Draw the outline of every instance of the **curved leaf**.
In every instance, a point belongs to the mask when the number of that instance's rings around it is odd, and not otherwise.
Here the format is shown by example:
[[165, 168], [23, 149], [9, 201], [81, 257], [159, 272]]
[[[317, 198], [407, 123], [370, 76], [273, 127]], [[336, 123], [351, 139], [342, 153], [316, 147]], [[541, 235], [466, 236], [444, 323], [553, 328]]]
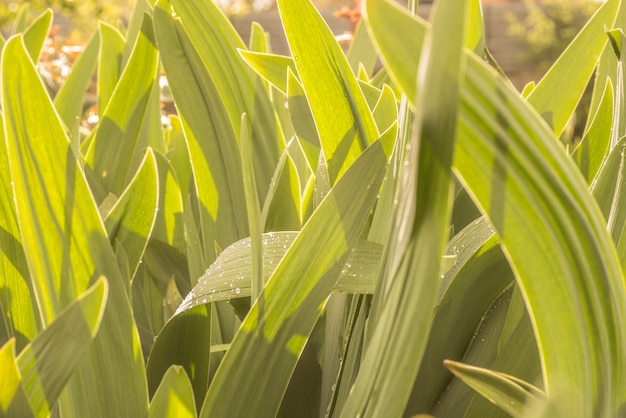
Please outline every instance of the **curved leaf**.
[[109, 238], [114, 249], [121, 244], [128, 259], [131, 279], [134, 276], [148, 244], [157, 216], [160, 185], [158, 180], [157, 165], [154, 152], [148, 148], [141, 166], [105, 219], [105, 225]]
[[379, 133], [361, 90], [347, 60], [332, 33], [310, 1], [306, 0], [279, 1], [278, 5], [288, 42], [314, 118], [328, 169], [331, 185], [336, 181], [362, 151], [373, 141], [378, 138]]
[[156, 392], [150, 405], [149, 418], [170, 418], [174, 417], [187, 418], [196, 418], [196, 409], [191, 384], [183, 368], [178, 366], [171, 366], [167, 371]]
[[[349, 252], [356, 243], [372, 206], [381, 183], [394, 138], [385, 138], [384, 142], [376, 141], [362, 154], [339, 181], [308, 221], [275, 270], [263, 291], [244, 320], [214, 378], [199, 416], [237, 416], [274, 417], [278, 411], [282, 397], [298, 359]], [[238, 395], [231, 387], [236, 387], [250, 395], [244, 403], [237, 401]]]
[[[158, 56], [151, 18], [146, 14], [142, 27], [141, 33], [134, 48], [133, 53], [118, 82], [105, 109], [102, 114], [100, 122], [85, 157], [87, 162], [106, 190], [117, 196], [121, 195], [130, 178], [134, 175], [136, 167], [131, 166], [135, 153], [144, 151], [136, 149], [137, 142], [146, 110], [158, 70]], [[103, 36], [103, 45], [106, 40]]]
[[492, 402], [500, 407], [510, 414], [515, 417], [520, 417], [524, 416], [524, 405], [531, 402], [533, 398], [536, 402], [541, 395], [541, 391], [535, 388], [531, 390], [527, 389], [527, 386], [518, 380], [505, 374], [449, 360], [445, 360], [444, 364], [449, 370]]
[[[128, 278], [122, 278], [95, 203], [58, 117], [23, 43], [23, 39], [18, 36], [8, 41], [3, 51], [2, 66], [2, 107], [5, 111], [6, 140], [18, 222], [26, 260], [43, 322], [49, 324], [71, 303], [102, 274], [109, 280], [110, 294], [102, 325], [94, 343], [61, 397], [62, 409], [76, 416], [126, 415], [141, 416], [147, 411], [147, 399], [143, 361], [129, 303]], [[125, 376], [125, 386], [109, 385], [121, 375]], [[94, 391], [100, 394], [95, 400]], [[108, 350], [115, 345], [116, 351]]]
[[100, 326], [106, 306], [108, 295], [108, 283], [105, 277], [101, 277], [74, 302], [64, 309], [56, 319], [21, 352], [17, 358], [17, 362], [21, 371], [23, 384], [31, 406], [36, 416], [48, 416], [52, 411], [57, 399], [90, 346]]

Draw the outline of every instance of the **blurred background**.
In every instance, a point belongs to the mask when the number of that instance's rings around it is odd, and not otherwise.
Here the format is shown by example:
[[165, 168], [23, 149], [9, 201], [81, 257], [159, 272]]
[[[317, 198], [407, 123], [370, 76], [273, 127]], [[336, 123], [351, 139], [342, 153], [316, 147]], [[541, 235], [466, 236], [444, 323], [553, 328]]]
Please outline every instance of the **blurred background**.
[[[485, 22], [486, 44], [502, 69], [508, 76], [516, 88], [521, 90], [527, 83], [538, 80], [598, 7], [601, 0], [482, 0]], [[33, 18], [48, 8], [54, 9], [55, 17], [53, 27], [41, 59], [40, 72], [53, 93], [66, 77], [82, 46], [96, 29], [98, 20], [103, 20], [124, 29], [132, 12], [135, 0], [17, 0], [0, 0], [0, 31], [6, 36], [11, 33], [18, 14]], [[284, 35], [274, 0], [214, 0], [231, 20], [245, 42], [249, 39], [251, 22], [258, 21], [269, 34], [273, 52], [279, 54], [290, 54]], [[360, 17], [360, 0], [312, 0], [315, 4], [345, 49], [349, 46], [352, 32]], [[420, 0], [419, 14], [427, 19], [432, 5], [432, 0]], [[588, 95], [582, 100], [581, 107], [587, 106], [589, 100]], [[406, 6], [407, 0], [394, 0]]]
[[[538, 79], [552, 61], [556, 58], [599, 5], [598, 0], [483, 0], [487, 39], [487, 44], [497, 61], [518, 88], [522, 88], [527, 82]], [[69, 45], [82, 45], [95, 28], [98, 20], [104, 20], [116, 26], [123, 27], [128, 20], [134, 1], [130, 0], [18, 0], [2, 0], [0, 4], [0, 31], [6, 35], [11, 32], [11, 26], [20, 10], [29, 4], [27, 13], [33, 17], [50, 7], [55, 11], [55, 24], [53, 35], [58, 43]], [[244, 40], [248, 39], [251, 21], [257, 21], [270, 33], [274, 52], [284, 55], [288, 52], [274, 0], [214, 0], [231, 19]], [[313, 0], [337, 36], [349, 41], [349, 34], [358, 16], [359, 0]], [[432, 0], [421, 0], [420, 5], [420, 15], [427, 17], [431, 7]], [[407, 0], [395, 0], [405, 5]]]

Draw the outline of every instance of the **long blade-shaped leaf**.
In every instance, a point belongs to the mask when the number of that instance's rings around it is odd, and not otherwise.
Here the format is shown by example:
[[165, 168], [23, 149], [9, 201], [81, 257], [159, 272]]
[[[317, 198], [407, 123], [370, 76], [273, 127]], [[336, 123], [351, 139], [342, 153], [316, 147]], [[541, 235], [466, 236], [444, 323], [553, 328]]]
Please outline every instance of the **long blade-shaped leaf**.
[[17, 360], [22, 376], [23, 384], [26, 389], [30, 404], [37, 416], [46, 416], [50, 414], [61, 392], [67, 383], [76, 367], [90, 346], [100, 326], [108, 297], [108, 284], [105, 278], [101, 277], [91, 287], [66, 309], [39, 335], [19, 355]]
[[[574, 401], [565, 406], [575, 412], [590, 415], [613, 414], [623, 398], [623, 378], [618, 371], [623, 361], [624, 336], [614, 330], [622, 329], [626, 307], [622, 274], [615, 249], [602, 222], [597, 207], [590, 198], [584, 181], [550, 131], [510, 88], [488, 68], [471, 58], [468, 65], [461, 115], [461, 127], [456, 154], [455, 167], [484, 212], [488, 214], [504, 245], [528, 304], [538, 340], [548, 394], [569, 393], [576, 387], [580, 394], [572, 397]], [[384, 30], [402, 25], [404, 34], [424, 32], [424, 24], [383, 1], [379, 3], [387, 10], [394, 10], [396, 21], [373, 20], [369, 14], [370, 24]], [[388, 57], [401, 41], [397, 34], [394, 42], [392, 37], [375, 37], [382, 54]], [[389, 68], [398, 77], [410, 70]], [[411, 87], [411, 79], [405, 79], [401, 85]], [[408, 61], [396, 65], [405, 66], [412, 64]], [[415, 37], [402, 37], [413, 42]], [[570, 347], [586, 347], [574, 351]]]
[[134, 277], [149, 240], [156, 219], [159, 194], [159, 186], [156, 162], [154, 153], [150, 148], [146, 153], [143, 163], [129, 185], [106, 218], [105, 224], [111, 243], [115, 246], [116, 240], [121, 244], [128, 259], [131, 277]]
[[[430, 320], [437, 296], [442, 258], [446, 243], [451, 212], [452, 162], [463, 65], [464, 12], [459, 14], [459, 2], [441, 1], [435, 7], [432, 32], [427, 37], [418, 76], [417, 112], [398, 194], [400, 198], [385, 273], [395, 278], [386, 299], [379, 299], [384, 304], [352, 391], [342, 412], [342, 416], [401, 416], [410, 395], [411, 383], [417, 374], [430, 329]], [[460, 11], [465, 11], [467, 2], [460, 2]], [[409, 324], [421, 324], [417, 329]]]
[[[49, 324], [101, 274], [108, 278], [110, 287], [109, 301], [100, 330], [86, 359], [82, 362], [62, 397], [62, 408], [75, 416], [129, 415], [141, 416], [148, 410], [144, 367], [129, 301], [128, 278], [122, 278], [95, 203], [65, 134], [62, 124], [27, 52], [21, 37], [14, 37], [4, 46], [2, 62], [2, 106], [5, 111], [6, 141], [21, 239], [41, 315], [45, 324]], [[125, 376], [125, 386], [109, 385], [121, 375]], [[96, 398], [92, 397], [94, 392], [100, 395]]]
[[82, 114], [85, 93], [89, 82], [96, 67], [100, 41], [100, 35], [97, 31], [89, 40], [85, 46], [83, 51], [72, 67], [72, 71], [60, 88], [55, 97], [54, 102], [57, 110], [66, 127], [71, 130], [77, 122], [77, 120]]
[[[347, 255], [356, 242], [373, 203], [382, 180], [393, 141], [392, 137], [373, 143], [356, 161], [332, 190], [309, 220], [278, 266], [240, 328], [211, 385], [201, 412], [201, 417], [220, 416], [238, 416], [275, 417], [292, 372], [324, 304], [330, 293]], [[245, 403], [239, 402], [237, 392], [230, 390], [234, 387], [250, 394]]]
[[[310, 1], [306, 0], [277, 1], [283, 24], [294, 60], [316, 123], [317, 128], [332, 185], [350, 165], [364, 148], [378, 137], [378, 130], [359, 86], [347, 60], [332, 33]], [[332, 112], [327, 111], [332, 108]]]
[[4, 418], [17, 417], [29, 418], [35, 416], [29, 404], [27, 396], [21, 383], [22, 379], [20, 371], [15, 358], [15, 340], [11, 339], [0, 348], [0, 369], [4, 372], [0, 378], [0, 417]]
[[[35, 337], [40, 320], [22, 245], [20, 234], [17, 223], [17, 216], [13, 202], [13, 193], [10, 182], [0, 182], [0, 244], [0, 300], [1, 318], [7, 331], [7, 337], [15, 337], [18, 350], [20, 350]], [[4, 133], [3, 123], [0, 127], [0, 178], [10, 179], [10, 174], [9, 164]], [[0, 114], [2, 121], [4, 120], [4, 115]]]
[[196, 418], [196, 410], [191, 385], [184, 369], [178, 366], [172, 366], [167, 371], [156, 392], [150, 405], [150, 418], [171, 418], [175, 417], [186, 418]]
[[[183, 25], [185, 31], [205, 69], [209, 73], [217, 92], [216, 98], [223, 102], [231, 127], [239, 138], [241, 114], [246, 113], [250, 123], [254, 146], [253, 155], [259, 197], [264, 197], [267, 193], [279, 157], [285, 145], [283, 140], [278, 134], [272, 105], [265, 87], [258, 77], [239, 56], [238, 49], [245, 49], [245, 45], [228, 19], [213, 1], [201, 1], [171, 0], [172, 4]], [[232, 154], [229, 159], [225, 155], [225, 163], [229, 165], [234, 163], [235, 158], [239, 159], [239, 154]]]
[[[617, 388], [624, 384], [620, 373], [615, 372], [623, 362], [624, 337], [614, 331], [623, 323], [626, 309], [623, 279], [618, 259], [597, 207], [589, 196], [585, 182], [572, 162], [557, 144], [555, 138], [515, 94], [477, 62], [473, 62], [464, 103], [459, 152], [455, 165], [474, 198], [489, 216], [502, 241], [528, 303], [540, 347], [548, 393], [568, 390], [562, 386], [575, 383], [584, 395], [576, 397], [576, 407], [592, 415], [611, 413], [623, 395]], [[571, 351], [572, 346], [588, 348]], [[494, 198], [505, 187], [507, 192]]]
[[608, 39], [603, 30], [607, 27], [612, 28], [620, 4], [620, 0], [608, 0], [599, 10], [572, 42], [533, 90], [528, 97], [528, 101], [542, 116], [551, 127], [557, 136], [561, 134], [575, 109], [594, 71], [606, 44]]
[[122, 65], [123, 53], [126, 42], [125, 38], [119, 30], [109, 24], [100, 21], [99, 26], [99, 31], [100, 41], [99, 50], [97, 90], [98, 98], [98, 111], [100, 116], [102, 116], [113, 94], [123, 68]]
[[137, 142], [147, 106], [156, 77], [158, 66], [158, 54], [154, 37], [152, 19], [146, 14], [142, 27], [141, 33], [137, 40], [131, 57], [107, 105], [85, 158], [92, 169], [107, 191], [119, 196], [137, 168], [131, 166], [136, 150]]
[[241, 160], [234, 128], [228, 121], [226, 105], [220, 99], [216, 85], [210, 77], [179, 21], [173, 17], [169, 4], [165, 1], [158, 1], [155, 11], [156, 34], [164, 65], [175, 100], [180, 114], [192, 168], [192, 172], [197, 192], [201, 226], [200, 232], [204, 245], [205, 257], [210, 263], [215, 257], [214, 242], [223, 247], [248, 235], [246, 208], [241, 167]]
[[508, 375], [485, 369], [471, 366], [449, 360], [443, 364], [453, 373], [511, 415], [515, 417], [523, 417], [524, 405], [530, 402], [530, 398], [537, 400], [542, 393], [537, 389], [530, 391], [518, 381]]

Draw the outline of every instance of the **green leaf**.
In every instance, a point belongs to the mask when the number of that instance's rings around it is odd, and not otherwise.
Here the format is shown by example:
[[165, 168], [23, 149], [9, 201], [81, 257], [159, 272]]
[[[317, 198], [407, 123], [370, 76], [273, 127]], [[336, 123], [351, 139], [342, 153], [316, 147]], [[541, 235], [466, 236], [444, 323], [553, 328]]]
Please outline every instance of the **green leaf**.
[[[416, 16], [412, 16], [394, 2], [374, 0], [366, 2], [363, 12], [363, 18], [367, 22], [370, 32], [391, 79], [404, 93], [412, 105], [417, 97], [416, 76], [425, 35], [428, 26], [427, 22]], [[399, 42], [400, 34], [408, 34], [412, 36], [401, 36], [403, 41]]]
[[246, 205], [250, 235], [251, 251], [252, 255], [251, 264], [252, 273], [251, 280], [251, 295], [252, 301], [256, 300], [264, 287], [265, 283], [263, 275], [263, 257], [262, 234], [264, 227], [264, 223], [261, 217], [261, 209], [257, 193], [256, 181], [253, 170], [252, 143], [252, 138], [250, 133], [247, 119], [245, 113], [242, 117], [242, 122], [240, 144], [242, 171], [243, 171], [244, 187], [246, 198]]
[[262, 26], [257, 22], [252, 22], [251, 27], [249, 43], [249, 49], [253, 51], [265, 53], [270, 52], [271, 47], [269, 44], [269, 33], [265, 32]]
[[362, 151], [373, 141], [378, 138], [379, 133], [361, 90], [347, 60], [334, 36], [318, 12], [309, 0], [279, 0], [278, 4], [283, 24], [296, 67], [315, 121], [327, 166], [331, 185], [340, 177]]
[[[240, 122], [242, 113], [246, 113], [250, 122], [251, 134], [254, 139], [254, 163], [259, 197], [265, 197], [279, 157], [285, 146], [283, 139], [278, 135], [273, 108], [266, 88], [259, 78], [239, 56], [238, 49], [245, 49], [245, 45], [228, 19], [215, 3], [210, 1], [194, 2], [183, 0], [172, 0], [171, 2], [180, 21], [204, 68], [208, 73], [217, 92], [213, 100], [221, 100], [228, 115], [224, 122], [229, 120], [236, 137], [240, 137]], [[234, 153], [231, 158], [238, 158], [240, 154]], [[225, 157], [226, 164], [230, 164], [230, 160]], [[246, 234], [236, 238], [243, 238]]]
[[[17, 222], [17, 216], [13, 202], [13, 192], [11, 182], [0, 182], [0, 241], [0, 310], [1, 308], [0, 319], [7, 331], [7, 338], [14, 337], [17, 349], [21, 350], [27, 343], [33, 339], [41, 326], [39, 313], [33, 291]], [[10, 179], [10, 172], [3, 125], [0, 122], [0, 178]], [[4, 120], [4, 115], [0, 114], [0, 119]]]
[[[541, 385], [541, 366], [532, 327], [522, 299], [521, 293], [512, 282], [506, 289], [494, 299], [475, 330], [475, 334], [463, 355], [453, 358], [465, 363], [506, 373]], [[453, 378], [431, 412], [437, 416], [463, 415], [472, 416], [509, 416], [461, 380]], [[510, 272], [505, 280], [513, 278]]]
[[503, 409], [508, 413], [515, 417], [520, 417], [524, 416], [524, 405], [533, 399], [537, 401], [542, 392], [538, 389], [528, 390], [528, 385], [511, 376], [486, 369], [467, 365], [447, 359], [444, 364], [449, 370], [492, 402]]
[[[5, 111], [6, 139], [18, 223], [26, 260], [44, 324], [49, 324], [102, 274], [108, 278], [110, 287], [109, 300], [98, 335], [61, 398], [62, 409], [76, 416], [126, 415], [143, 416], [147, 410], [147, 399], [143, 361], [129, 303], [128, 278], [122, 278], [95, 203], [58, 117], [24, 45], [22, 38], [18, 36], [7, 42], [3, 51], [2, 66], [2, 107]], [[111, 384], [121, 375], [125, 376], [124, 388]], [[95, 400], [94, 392], [100, 394]]]
[[[621, 375], [612, 365], [622, 361], [617, 347], [622, 346], [624, 337], [613, 332], [621, 326], [621, 312], [625, 304], [623, 278], [617, 255], [597, 207], [589, 196], [586, 183], [550, 130], [522, 100], [479, 62], [470, 60], [457, 153], [455, 167], [483, 212], [488, 214], [501, 239], [529, 307], [538, 341], [548, 395], [561, 392], [570, 394], [574, 386], [578, 393], [567, 406], [570, 410], [593, 415], [613, 414], [623, 399]], [[571, 350], [574, 345], [582, 349]]]
[[[547, 392], [572, 398], [573, 402], [563, 405], [566, 409], [587, 415], [612, 414], [619, 406], [623, 397], [622, 378], [610, 364], [622, 364], [619, 348], [625, 336], [613, 332], [620, 328], [624, 292], [622, 275], [616, 252], [600, 219], [598, 208], [592, 203], [585, 182], [554, 136], [511, 88], [488, 68], [470, 57], [465, 85], [459, 141], [456, 151], [455, 168], [483, 213], [487, 213], [502, 239], [529, 307], [539, 344]], [[423, 24], [407, 15], [395, 13], [400, 16], [398, 21], [377, 21], [381, 28], [405, 26], [402, 33], [418, 33], [424, 30]], [[377, 45], [386, 57], [399, 42], [416, 39], [416, 35], [395, 40], [390, 37]], [[392, 69], [395, 75], [409, 73], [408, 68]], [[396, 64], [405, 67], [412, 63], [408, 61]], [[573, 346], [586, 348], [572, 351]], [[403, 85], [412, 85], [407, 78]], [[373, 14], [368, 12], [371, 25]], [[575, 387], [578, 395], [571, 395]]]
[[60, 313], [58, 317], [19, 354], [17, 360], [22, 376], [23, 384], [31, 406], [36, 416], [49, 416], [58, 398], [80, 361], [86, 353], [99, 329], [107, 303], [108, 293], [108, 282], [102, 275], [87, 291]]
[[79, 123], [78, 119], [82, 116], [85, 93], [96, 67], [100, 42], [100, 35], [97, 31], [89, 40], [85, 46], [83, 51], [72, 66], [72, 71], [60, 88], [55, 97], [54, 102], [56, 109], [68, 130], [71, 130], [75, 125]]
[[22, 417], [27, 418], [35, 416], [29, 404], [29, 401], [22, 385], [22, 377], [15, 358], [15, 340], [11, 339], [0, 348], [0, 368], [3, 372], [0, 378], [0, 417], [4, 418], [17, 417]]
[[482, 8], [480, 0], [470, 0], [466, 13], [465, 36], [464, 46], [479, 56], [483, 56], [485, 48], [485, 25]]
[[153, 239], [158, 240], [175, 248], [180, 252], [184, 252], [184, 243], [183, 212], [184, 210], [181, 192], [181, 188], [178, 183], [177, 174], [173, 167], [163, 155], [155, 153], [159, 177], [159, 197], [158, 212], [152, 236]]
[[595, 69], [607, 42], [607, 37], [604, 31], [604, 27], [613, 27], [620, 4], [620, 0], [607, 0], [598, 10], [528, 96], [527, 100], [552, 128], [557, 137], [561, 134], [575, 109]]
[[392, 126], [398, 120], [398, 110], [396, 98], [391, 88], [385, 85], [375, 106], [373, 112], [374, 118], [379, 130], [383, 132]]
[[590, 185], [596, 177], [610, 148], [612, 133], [611, 131], [613, 122], [613, 89], [611, 81], [607, 78], [604, 94], [589, 128], [578, 145], [573, 152], [571, 156], [573, 160], [577, 163], [583, 175]]
[[287, 93], [287, 74], [289, 68], [295, 74], [297, 71], [293, 58], [285, 56], [244, 50], [239, 49], [239, 53], [248, 65], [258, 73], [262, 77], [283, 93]]
[[111, 25], [101, 21], [99, 25], [100, 43], [99, 50], [97, 87], [98, 101], [98, 113], [102, 117], [106, 108], [117, 85], [123, 68], [122, 62], [124, 49], [126, 44], [126, 40], [120, 31]]
[[133, 53], [120, 79], [102, 116], [86, 155], [85, 159], [107, 191], [118, 196], [122, 193], [129, 180], [134, 174], [137, 167], [132, 167], [131, 163], [136, 152], [144, 152], [137, 149], [137, 142], [146, 109], [157, 73], [158, 65], [158, 54], [155, 42], [151, 17], [145, 15], [141, 33], [134, 48]]
[[[275, 417], [292, 372], [324, 304], [330, 293], [343, 264], [351, 248], [355, 245], [376, 197], [385, 169], [394, 138], [385, 138], [384, 142], [375, 142], [360, 156], [330, 192], [304, 227], [275, 270], [258, 300], [253, 306], [232, 343], [213, 380], [201, 411], [201, 416], [240, 416]], [[229, 389], [234, 387], [250, 395], [244, 403], [237, 401], [238, 393]], [[310, 262], [302, 263], [303, 258]]]
[[[230, 245], [220, 254], [216, 260], [198, 280], [197, 284], [179, 307], [180, 312], [202, 304], [224, 300], [247, 297], [251, 296], [252, 263], [251, 242], [249, 237]], [[334, 292], [369, 294], [373, 293], [378, 274], [382, 252], [382, 245], [366, 241], [359, 241], [350, 254], [340, 274], [334, 287]], [[268, 280], [298, 235], [298, 232], [270, 232], [262, 235], [263, 257], [263, 281]]]
[[12, 34], [16, 34], [23, 31], [27, 26], [27, 24], [31, 10], [30, 3], [25, 3], [20, 6], [18, 10], [16, 11], [12, 29]]
[[624, 202], [626, 197], [626, 188], [624, 188], [624, 182], [626, 174], [625, 169], [625, 158], [624, 154], [626, 145], [626, 138], [622, 138], [609, 154], [604, 162], [592, 192], [598, 203], [607, 223], [607, 227], [617, 248], [623, 269], [626, 267], [626, 229], [626, 215]]
[[376, 65], [377, 59], [376, 51], [369, 35], [366, 26], [362, 21], [357, 24], [346, 57], [352, 69], [355, 74], [359, 69], [361, 65], [364, 70], [366, 75], [369, 76], [373, 73]]
[[[163, 63], [173, 95], [176, 101], [189, 153], [197, 196], [200, 224], [199, 232], [206, 261], [211, 262], [215, 257], [213, 246], [214, 241], [224, 247], [241, 238], [248, 235], [248, 230], [240, 153], [235, 132], [228, 120], [225, 105], [220, 99], [217, 88], [209, 76], [178, 20], [173, 17], [167, 1], [159, 1], [155, 10], [156, 33]], [[202, 271], [208, 266], [204, 264]]]
[[210, 331], [211, 325], [210, 306], [200, 305], [172, 318], [159, 333], [148, 358], [147, 367], [148, 385], [151, 395], [157, 396], [159, 386], [163, 380], [167, 378], [167, 373], [173, 364], [183, 366], [191, 382], [196, 404], [201, 404], [205, 396], [209, 381]]
[[196, 408], [193, 396], [192, 388], [188, 377], [183, 367], [177, 366], [171, 366], [165, 374], [151, 402], [149, 413], [150, 418], [196, 418]]
[[[382, 303], [381, 314], [371, 328], [372, 335], [350, 395], [341, 413], [343, 417], [360, 416], [401, 416], [409, 399], [412, 383], [417, 375], [430, 330], [432, 313], [436, 301], [442, 267], [441, 262], [446, 244], [452, 204], [452, 164], [464, 64], [463, 47], [466, 2], [444, 1], [437, 2], [433, 14], [433, 26], [425, 41], [425, 46], [418, 74], [417, 112], [408, 144], [403, 144], [406, 148], [397, 194], [399, 201], [392, 233], [386, 249], [388, 253], [382, 273], [394, 280], [378, 302]], [[417, 329], [410, 324], [424, 324]]]
[[461, 359], [475, 334], [483, 317], [495, 299], [513, 281], [514, 277], [502, 252], [492, 227], [484, 217], [467, 226], [450, 241], [447, 253], [456, 257], [453, 266], [445, 273], [433, 320], [432, 330], [407, 408], [408, 414], [431, 410], [439, 402], [444, 403], [448, 400], [442, 396], [450, 382], [450, 375], [440, 366], [445, 359]]
[[289, 113], [292, 123], [300, 144], [307, 158], [308, 163], [312, 170], [316, 168], [319, 162], [321, 146], [315, 122], [303, 88], [296, 76], [292, 71], [288, 71], [287, 80], [287, 90]]
[[115, 251], [115, 246], [121, 244], [128, 259], [130, 271], [130, 278], [134, 277], [147, 246], [156, 220], [160, 187], [157, 170], [157, 164], [154, 153], [151, 149], [148, 149], [141, 165], [133, 178], [105, 219], [105, 225], [111, 243]]
[[34, 62], [38, 61], [46, 39], [50, 30], [52, 22], [52, 9], [48, 9], [39, 16], [25, 29], [23, 34], [24, 42], [29, 53], [29, 54]]

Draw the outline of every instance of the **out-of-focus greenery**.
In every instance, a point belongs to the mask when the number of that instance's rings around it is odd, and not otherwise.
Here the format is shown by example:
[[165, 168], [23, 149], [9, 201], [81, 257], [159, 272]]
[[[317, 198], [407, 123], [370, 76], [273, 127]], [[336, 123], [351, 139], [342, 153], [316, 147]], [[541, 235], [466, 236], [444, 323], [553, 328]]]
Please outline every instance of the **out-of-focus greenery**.
[[575, 36], [589, 18], [598, 7], [598, 2], [591, 0], [545, 0], [540, 3], [526, 0], [525, 5], [528, 14], [522, 18], [512, 12], [507, 16], [510, 23], [508, 33], [523, 42], [528, 47], [529, 59], [537, 63], [540, 70], [546, 70]]
[[9, 30], [20, 9], [26, 5], [30, 7], [30, 17], [37, 15], [50, 7], [55, 13], [55, 24], [59, 24], [68, 31], [63, 34], [76, 36], [80, 40], [85, 40], [93, 32], [93, 28], [97, 26], [97, 20], [104, 20], [116, 26], [125, 24], [134, 3], [127, 0], [82, 0], [78, 1], [68, 0], [11, 0], [0, 3], [0, 31], [5, 33]]
[[[529, 62], [533, 62], [539, 75], [545, 72], [571, 41], [598, 7], [598, 2], [593, 0], [545, 0], [540, 3], [526, 0], [525, 5], [527, 14], [522, 18], [511, 11], [507, 16], [510, 23], [508, 33], [517, 39], [523, 42], [527, 49], [527, 54], [524, 58]], [[592, 94], [588, 88], [579, 105], [579, 110], [575, 113], [562, 138], [564, 143], [575, 144], [581, 139], [585, 126], [585, 118], [576, 117], [580, 113], [587, 114]]]

